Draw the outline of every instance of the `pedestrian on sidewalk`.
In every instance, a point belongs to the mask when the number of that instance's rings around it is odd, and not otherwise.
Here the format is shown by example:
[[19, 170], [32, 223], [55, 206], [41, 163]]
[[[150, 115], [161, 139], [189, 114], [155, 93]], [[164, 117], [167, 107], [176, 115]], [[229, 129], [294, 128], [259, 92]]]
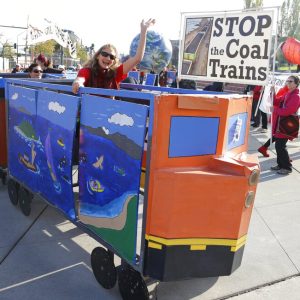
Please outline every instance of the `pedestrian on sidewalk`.
[[260, 131], [260, 132], [265, 133], [267, 132], [268, 126], [268, 117], [266, 113], [262, 111], [258, 108], [256, 107], [258, 106], [262, 91], [262, 86], [257, 85], [252, 89], [253, 95], [252, 113], [252, 117], [253, 123], [251, 126], [254, 128], [259, 128], [261, 123], [262, 127]]
[[[272, 128], [272, 138], [275, 143], [275, 148], [277, 156], [277, 165], [271, 167], [271, 170], [276, 171], [281, 175], [287, 175], [292, 172], [292, 166], [286, 146], [288, 140], [292, 140], [298, 136], [299, 122], [297, 112], [300, 106], [300, 98], [298, 86], [299, 86], [299, 77], [292, 75], [286, 80], [286, 84], [289, 90], [284, 96], [278, 97], [274, 96], [274, 104], [271, 108], [273, 121]], [[290, 135], [287, 131], [283, 129], [280, 122], [283, 117], [288, 117], [293, 116], [291, 117], [297, 118], [297, 123], [298, 127], [293, 130], [293, 135]], [[272, 87], [274, 91], [273, 95], [275, 95], [274, 87]]]
[[[265, 144], [259, 148], [258, 147], [258, 152], [259, 152], [265, 157], [269, 157], [268, 149], [271, 143], [271, 139], [269, 138]], [[276, 98], [279, 98], [285, 96], [289, 91], [289, 89], [286, 82], [285, 85], [281, 88], [280, 88], [276, 94]], [[274, 140], [272, 137], [272, 142], [274, 142]]]

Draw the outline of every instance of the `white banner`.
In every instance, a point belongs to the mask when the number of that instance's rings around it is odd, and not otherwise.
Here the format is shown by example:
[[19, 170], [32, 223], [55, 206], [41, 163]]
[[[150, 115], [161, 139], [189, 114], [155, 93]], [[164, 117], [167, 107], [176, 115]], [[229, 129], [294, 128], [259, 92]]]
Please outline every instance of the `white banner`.
[[212, 15], [200, 15], [194, 14], [188, 15], [184, 14], [183, 19], [182, 42], [180, 48], [179, 70], [181, 79], [182, 78], [223, 82], [228, 82], [257, 85], [263, 85], [267, 83], [270, 57], [272, 30], [273, 10], [267, 11], [257, 11], [216, 13]]
[[298, 76], [298, 74], [296, 73], [275, 73], [274, 76], [272, 72], [268, 78], [268, 83], [264, 88], [264, 89], [261, 101], [259, 108], [262, 111], [268, 114], [271, 114], [270, 108], [273, 106], [273, 100], [271, 96], [271, 92], [270, 90], [273, 83], [275, 88], [275, 93], [277, 93], [278, 92], [280, 88], [284, 87], [286, 81], [288, 77], [292, 75], [294, 76]]
[[72, 41], [68, 33], [64, 31], [55, 24], [51, 22], [48, 22], [47, 26], [43, 29], [38, 28], [31, 25], [28, 26], [28, 44], [30, 45], [42, 42], [53, 39], [54, 40], [63, 47], [68, 48], [70, 55], [73, 59], [77, 57], [76, 46]]

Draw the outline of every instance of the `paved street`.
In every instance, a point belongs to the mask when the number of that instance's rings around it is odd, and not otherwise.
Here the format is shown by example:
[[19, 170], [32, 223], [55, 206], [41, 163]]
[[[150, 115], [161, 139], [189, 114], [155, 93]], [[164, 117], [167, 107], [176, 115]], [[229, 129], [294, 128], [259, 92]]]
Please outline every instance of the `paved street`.
[[[275, 162], [275, 151], [273, 145], [270, 158], [264, 158], [259, 154], [262, 170], [243, 259], [241, 267], [230, 276], [226, 277], [197, 279], [151, 285], [152, 299], [167, 300], [180, 300], [195, 299], [199, 300], [218, 299], [246, 300], [253, 299], [291, 300], [299, 299], [300, 291], [300, 195], [300, 144], [299, 140], [288, 143], [294, 169], [291, 175], [285, 176], [278, 175], [269, 169]], [[37, 300], [96, 299], [121, 299], [117, 286], [110, 290], [105, 290], [96, 282], [90, 266], [90, 251], [99, 244], [61, 216], [57, 211], [38, 199], [33, 200], [31, 216], [27, 217], [23, 215], [18, 207], [14, 207], [8, 199], [6, 187], [0, 183], [0, 300], [7, 300]], [[257, 153], [256, 149], [268, 138], [266, 133], [252, 132], [250, 136], [249, 153]]]

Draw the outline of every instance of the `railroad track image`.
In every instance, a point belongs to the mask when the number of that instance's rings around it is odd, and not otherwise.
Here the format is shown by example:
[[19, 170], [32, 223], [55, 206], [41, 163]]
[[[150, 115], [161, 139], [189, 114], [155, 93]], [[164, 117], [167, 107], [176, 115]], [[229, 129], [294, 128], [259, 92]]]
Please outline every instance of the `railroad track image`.
[[207, 76], [207, 67], [208, 51], [211, 33], [212, 28], [212, 24], [213, 18], [204, 17], [206, 18], [188, 18], [186, 21], [186, 27], [184, 49], [182, 67], [181, 73], [185, 75], [203, 76]]

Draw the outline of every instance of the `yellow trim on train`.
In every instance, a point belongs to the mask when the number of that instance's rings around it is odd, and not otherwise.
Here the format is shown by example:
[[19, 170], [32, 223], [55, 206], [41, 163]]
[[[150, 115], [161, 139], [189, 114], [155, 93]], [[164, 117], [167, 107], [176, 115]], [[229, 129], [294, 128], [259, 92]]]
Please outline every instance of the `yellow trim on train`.
[[153, 236], [145, 235], [146, 240], [148, 240], [148, 247], [159, 249], [163, 249], [158, 247], [158, 245], [173, 246], [186, 245], [190, 245], [190, 250], [206, 250], [206, 246], [229, 246], [231, 251], [235, 252], [243, 246], [246, 242], [247, 234], [238, 239], [227, 239], [209, 238], [205, 238], [173, 239], [167, 239]]
[[149, 241], [148, 243], [148, 247], [158, 249], [162, 250], [160, 249], [162, 249], [162, 245], [160, 244]]

